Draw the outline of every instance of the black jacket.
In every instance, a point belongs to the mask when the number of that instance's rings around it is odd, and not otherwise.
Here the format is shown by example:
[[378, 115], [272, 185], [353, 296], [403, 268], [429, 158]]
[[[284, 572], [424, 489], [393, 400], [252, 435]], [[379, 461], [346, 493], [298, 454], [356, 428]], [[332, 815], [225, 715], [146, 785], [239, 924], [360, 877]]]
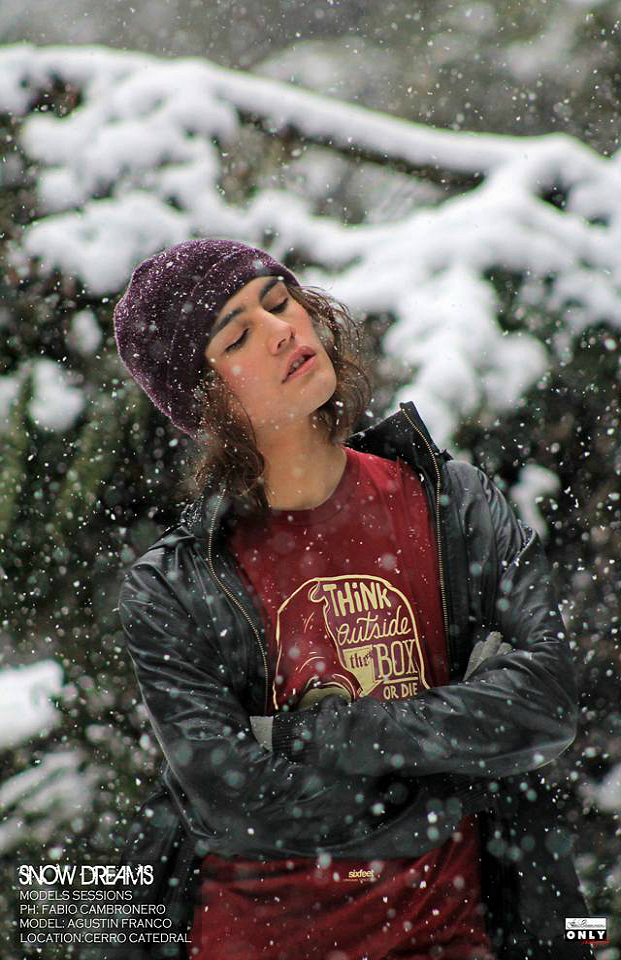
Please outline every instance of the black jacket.
[[[176, 904], [181, 926], [189, 921], [200, 857], [207, 851], [260, 859], [330, 852], [333, 857], [377, 858], [418, 856], [449, 838], [463, 814], [479, 813], [483, 842], [482, 880], [488, 928], [501, 960], [592, 957], [590, 948], [564, 943], [564, 916], [587, 916], [572, 860], [572, 838], [559, 813], [561, 795], [545, 781], [545, 768], [574, 740], [577, 712], [573, 666], [546, 559], [538, 537], [517, 519], [502, 494], [480, 470], [437, 449], [412, 403], [386, 420], [350, 438], [346, 445], [390, 459], [401, 458], [421, 475], [435, 525], [444, 618], [449, 650], [450, 685], [423, 691], [412, 699], [385, 703], [366, 697], [349, 704], [330, 695], [310, 710], [277, 714], [274, 721], [275, 753], [266, 752], [253, 737], [248, 717], [267, 712], [269, 682], [266, 639], [261, 618], [244, 588], [226, 544], [227, 492], [206, 490], [127, 572], [119, 595], [119, 613], [144, 702], [166, 761], [160, 789], [143, 807], [128, 840], [124, 861], [147, 860], [174, 837], [179, 857], [172, 867], [174, 887], [158, 896]], [[474, 642], [495, 628], [515, 650], [484, 662], [467, 682], [460, 682]]]

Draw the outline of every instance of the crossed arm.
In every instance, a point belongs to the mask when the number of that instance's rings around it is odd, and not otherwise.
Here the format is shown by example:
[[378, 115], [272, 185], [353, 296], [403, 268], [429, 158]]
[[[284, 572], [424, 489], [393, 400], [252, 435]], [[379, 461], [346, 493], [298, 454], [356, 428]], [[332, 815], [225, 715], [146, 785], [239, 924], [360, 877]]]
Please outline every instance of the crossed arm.
[[[510, 529], [498, 526], [509, 510], [498, 491], [489, 485], [490, 510], [498, 528], [497, 547], [499, 566], [495, 626], [512, 649], [483, 661], [469, 678], [459, 683], [431, 689], [410, 700], [381, 703], [368, 697], [348, 703], [331, 696], [309, 709], [274, 717], [274, 754], [259, 746], [217, 642], [221, 625], [207, 623], [211, 614], [207, 604], [200, 620], [187, 609], [176, 587], [177, 570], [139, 561], [126, 576], [119, 598], [119, 613], [152, 727], [172, 772], [190, 829], [223, 855], [268, 856], [309, 856], [325, 850], [338, 857], [417, 856], [448, 838], [463, 815], [483, 809], [490, 803], [484, 788], [488, 779], [538, 768], [561, 753], [574, 739], [576, 714], [572, 667], [544, 553], [535, 535], [526, 535], [513, 517]], [[436, 818], [433, 839], [427, 832], [430, 809]]]
[[[500, 633], [492, 631], [485, 640], [478, 641], [473, 648], [464, 675], [464, 680], [468, 679], [483, 662], [494, 656], [500, 656], [511, 651], [512, 647], [503, 641]], [[336, 695], [351, 703], [351, 698], [345, 693], [342, 687], [328, 685], [318, 688], [312, 688], [303, 696], [295, 709], [302, 710], [312, 707], [327, 696]], [[251, 727], [257, 741], [265, 748], [271, 751], [273, 747], [273, 729], [274, 715], [250, 717]]]
[[[138, 562], [124, 578], [119, 597], [119, 612], [128, 647], [151, 724], [173, 777], [170, 786], [192, 833], [207, 841], [208, 848], [225, 856], [269, 857], [312, 856], [325, 851], [336, 857], [417, 857], [450, 836], [464, 814], [480, 811], [490, 804], [483, 779], [439, 776], [412, 780], [396, 775], [378, 777], [317, 770], [263, 750], [252, 734], [249, 716], [236, 692], [234, 681], [217, 642], [219, 624], [209, 624], [209, 606], [200, 621], [188, 610], [177, 592], [175, 577], [154, 565]], [[434, 810], [434, 833], [430, 837], [428, 811]]]

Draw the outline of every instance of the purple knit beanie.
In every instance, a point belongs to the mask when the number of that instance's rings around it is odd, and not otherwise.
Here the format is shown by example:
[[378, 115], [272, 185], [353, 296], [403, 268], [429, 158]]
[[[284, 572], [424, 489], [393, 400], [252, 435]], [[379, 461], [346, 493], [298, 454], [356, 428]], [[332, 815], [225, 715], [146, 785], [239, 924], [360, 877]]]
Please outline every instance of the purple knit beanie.
[[299, 286], [299, 282], [292, 272], [264, 251], [237, 241], [220, 238], [199, 238], [182, 242], [143, 261], [133, 272], [127, 289], [115, 308], [113, 318], [116, 343], [121, 360], [132, 376], [154, 403], [178, 428], [196, 439], [199, 435], [200, 409], [200, 386], [206, 371], [205, 350], [215, 318], [226, 301], [250, 280], [262, 275], [280, 275], [288, 283]]

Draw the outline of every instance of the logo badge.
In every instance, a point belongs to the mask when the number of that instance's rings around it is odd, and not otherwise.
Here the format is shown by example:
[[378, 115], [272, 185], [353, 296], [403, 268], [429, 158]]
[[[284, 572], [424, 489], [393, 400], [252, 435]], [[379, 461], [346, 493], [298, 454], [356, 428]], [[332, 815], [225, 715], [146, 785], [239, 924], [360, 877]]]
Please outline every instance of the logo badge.
[[565, 918], [565, 940], [582, 943], [587, 942], [594, 947], [608, 943], [607, 934], [607, 918]]

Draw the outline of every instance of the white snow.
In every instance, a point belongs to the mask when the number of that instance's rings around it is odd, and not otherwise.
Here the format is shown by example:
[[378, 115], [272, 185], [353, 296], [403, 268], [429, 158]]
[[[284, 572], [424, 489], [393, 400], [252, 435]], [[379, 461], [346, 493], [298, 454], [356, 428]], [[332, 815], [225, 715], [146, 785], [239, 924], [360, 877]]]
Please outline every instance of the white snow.
[[621, 810], [621, 762], [616, 762], [600, 782], [589, 778], [580, 783], [580, 792], [584, 799], [595, 806], [601, 813], [619, 814]]
[[187, 238], [187, 219], [147, 192], [128, 192], [116, 200], [108, 199], [90, 200], [77, 212], [65, 212], [36, 221], [26, 230], [16, 262], [21, 262], [24, 255], [39, 259], [44, 270], [58, 268], [70, 276], [77, 275], [83, 279], [94, 296], [102, 296], [120, 287], [124, 281], [128, 281], [135, 259], [139, 261], [158, 249]]
[[552, 495], [556, 493], [560, 486], [559, 478], [555, 473], [536, 464], [528, 464], [520, 470], [518, 482], [511, 487], [510, 492], [511, 498], [516, 504], [522, 520], [539, 534], [542, 539], [546, 539], [548, 535], [547, 525], [539, 509], [538, 505], [545, 495]]
[[611, 813], [617, 813], [621, 811], [621, 763], [617, 763], [607, 774], [595, 790], [595, 801], [600, 811]]
[[33, 365], [33, 396], [29, 407], [31, 416], [37, 425], [53, 430], [63, 430], [69, 428], [84, 407], [84, 395], [81, 389], [72, 385], [67, 371], [58, 362], [43, 358], [35, 361]]
[[[80, 771], [85, 758], [79, 750], [56, 750], [46, 753], [40, 762], [5, 780], [0, 786], [0, 855], [5, 855], [25, 838], [45, 844], [56, 835], [60, 826], [79, 814], [87, 811], [91, 802], [93, 788], [98, 778], [98, 768]], [[38, 735], [42, 737], [58, 725], [61, 716], [49, 699], [61, 693], [63, 670], [55, 660], [45, 659], [29, 665], [0, 671], [0, 749], [10, 749]]]
[[[52, 73], [82, 90], [83, 103], [64, 118], [44, 112], [25, 116], [20, 135], [22, 149], [40, 166], [38, 219], [27, 225], [10, 257], [18, 269], [37, 257], [44, 272], [56, 268], [80, 278], [94, 297], [120, 297], [134, 267], [145, 257], [192, 235], [230, 236], [263, 246], [267, 234], [271, 252], [280, 259], [291, 253], [313, 265], [297, 272], [301, 282], [321, 286], [362, 314], [380, 311], [395, 317], [385, 340], [386, 350], [411, 365], [411, 379], [394, 401], [414, 399], [438, 443], [446, 447], [464, 415], [491, 419], [512, 407], [549, 365], [552, 353], [592, 322], [621, 326], [621, 151], [608, 159], [566, 135], [519, 137], [440, 130], [327, 97], [287, 82], [220, 67], [198, 57], [170, 60], [94, 46], [39, 47], [21, 43], [0, 50], [0, 109], [26, 115], [30, 98]], [[316, 212], [316, 204], [330, 198], [332, 171], [342, 168], [343, 153], [330, 152], [330, 145], [343, 151], [355, 148], [392, 161], [482, 178], [479, 185], [443, 199], [436, 186], [396, 220], [394, 205], [386, 205], [392, 222], [380, 222], [378, 200], [369, 197], [369, 219], [353, 226]], [[298, 189], [263, 185], [245, 203], [224, 194], [220, 185], [226, 166], [240, 149], [239, 133], [248, 115], [276, 133], [292, 127], [327, 154], [307, 178], [304, 196]], [[525, 279], [507, 332], [489, 274], [500, 269]], [[558, 333], [545, 342], [519, 318], [535, 292], [538, 308], [558, 317]], [[76, 393], [62, 411], [47, 418], [52, 429], [64, 429], [80, 409]], [[563, 190], [567, 204], [562, 211], [542, 198], [546, 191]], [[312, 170], [312, 159], [301, 157], [300, 169]], [[0, 399], [15, 388], [3, 387]]]
[[[25, 377], [32, 374], [32, 397], [28, 405], [29, 413], [38, 426], [51, 430], [65, 430], [69, 428], [83, 409], [85, 400], [83, 390], [71, 382], [74, 376], [70, 370], [58, 362], [47, 358], [23, 362], [16, 372], [10, 375], [0, 376], [0, 435], [8, 429], [12, 406]], [[92, 343], [95, 332], [92, 327], [87, 335], [84, 328], [85, 320], [78, 321], [82, 328], [81, 348], [85, 345], [89, 336]], [[78, 337], [77, 326], [74, 330], [74, 337]]]
[[6, 855], [24, 839], [44, 844], [56, 837], [61, 826], [86, 813], [92, 802], [92, 795], [99, 773], [96, 767], [86, 770], [79, 769], [86, 758], [79, 750], [56, 750], [45, 755], [40, 763], [6, 780], [0, 788], [0, 855]]
[[49, 698], [60, 693], [62, 682], [62, 669], [58, 663], [50, 659], [39, 661], [31, 665], [0, 671], [0, 748], [5, 749], [13, 747], [35, 735], [44, 733], [56, 726], [60, 717]]
[[102, 332], [92, 311], [88, 309], [84, 309], [75, 313], [72, 319], [70, 329], [67, 338], [69, 345], [79, 353], [83, 355], [89, 355], [94, 353], [101, 343], [103, 336]]

